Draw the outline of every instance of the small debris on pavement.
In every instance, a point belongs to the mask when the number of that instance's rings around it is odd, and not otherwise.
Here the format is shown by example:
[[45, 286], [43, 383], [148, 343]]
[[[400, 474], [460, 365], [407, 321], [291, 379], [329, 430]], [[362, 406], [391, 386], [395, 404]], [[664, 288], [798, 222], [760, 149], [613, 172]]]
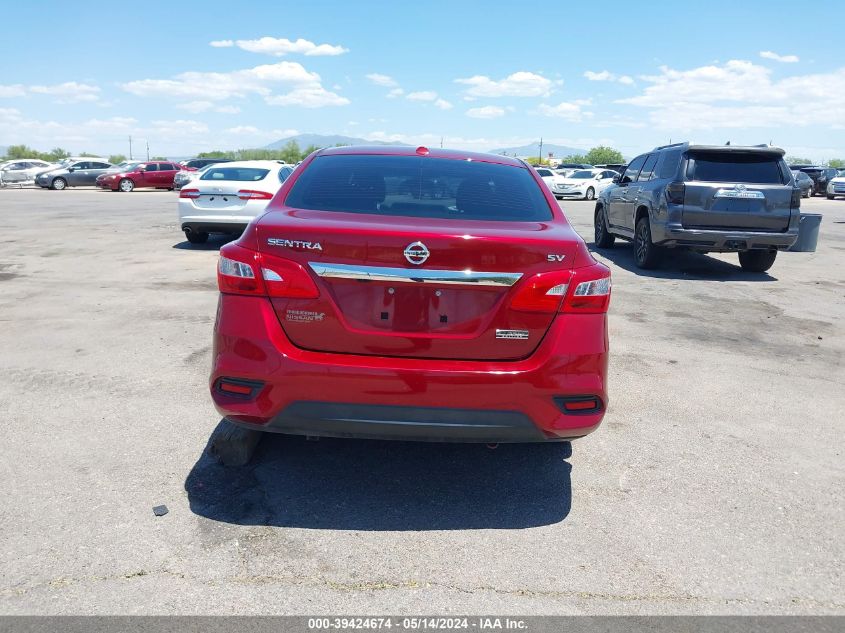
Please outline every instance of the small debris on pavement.
[[166, 505], [161, 505], [153, 507], [153, 511], [156, 517], [157, 516], [162, 516], [166, 515], [169, 511]]

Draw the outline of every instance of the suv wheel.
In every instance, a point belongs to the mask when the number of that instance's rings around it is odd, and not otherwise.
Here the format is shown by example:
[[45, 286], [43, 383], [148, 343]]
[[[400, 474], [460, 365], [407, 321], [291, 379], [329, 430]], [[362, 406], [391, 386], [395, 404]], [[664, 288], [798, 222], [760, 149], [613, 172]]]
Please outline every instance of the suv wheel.
[[585, 194], [585, 198], [586, 200], [591, 201], [595, 199], [595, 191], [593, 187], [588, 187]]
[[206, 243], [209, 237], [209, 234], [205, 232], [191, 231], [185, 231], [186, 237], [190, 243], [195, 244], [201, 244]]
[[650, 269], [654, 268], [658, 265], [660, 258], [660, 248], [652, 242], [650, 228], [650, 224], [648, 216], [643, 216], [637, 221], [636, 225], [634, 243], [636, 264], [639, 268], [646, 269]]
[[55, 190], [64, 190], [67, 186], [67, 181], [63, 178], [58, 177], [53, 180], [51, 184], [51, 188]]
[[777, 255], [777, 251], [755, 250], [739, 251], [739, 261], [742, 269], [751, 272], [766, 272], [773, 264]]
[[594, 242], [596, 247], [601, 248], [611, 248], [615, 241], [615, 236], [609, 232], [602, 207], [598, 207], [595, 212], [594, 219]]

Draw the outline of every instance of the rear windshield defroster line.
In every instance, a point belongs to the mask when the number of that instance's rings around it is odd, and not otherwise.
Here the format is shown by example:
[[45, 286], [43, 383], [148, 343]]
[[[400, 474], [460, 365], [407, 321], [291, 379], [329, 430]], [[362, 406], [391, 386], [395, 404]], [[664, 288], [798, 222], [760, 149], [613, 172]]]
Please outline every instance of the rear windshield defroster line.
[[409, 156], [347, 155], [318, 156], [298, 178], [285, 200], [286, 206], [302, 209], [395, 216], [496, 221], [544, 221], [552, 219], [552, 211], [542, 191], [526, 168], [475, 161]]

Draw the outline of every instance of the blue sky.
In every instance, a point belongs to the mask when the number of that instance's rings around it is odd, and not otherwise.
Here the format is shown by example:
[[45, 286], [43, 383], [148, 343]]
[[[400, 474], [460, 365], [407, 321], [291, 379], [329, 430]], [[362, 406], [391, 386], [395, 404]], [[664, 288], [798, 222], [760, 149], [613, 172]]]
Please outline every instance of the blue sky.
[[44, 150], [59, 146], [75, 151], [127, 152], [127, 135], [149, 143], [152, 154], [183, 156], [215, 148], [256, 147], [297, 132], [330, 133], [435, 145], [443, 135], [446, 146], [483, 150], [537, 141], [589, 148], [600, 143], [615, 146], [629, 156], [673, 139], [733, 144], [771, 142], [816, 160], [845, 156], [845, 47], [835, 19], [823, 19], [827, 4], [809, 11], [787, 2], [628, 3], [418, 2], [177, 2], [75, 2], [43, 0], [34, 5], [20, 1], [4, 5], [0, 91], [0, 145], [25, 143]]

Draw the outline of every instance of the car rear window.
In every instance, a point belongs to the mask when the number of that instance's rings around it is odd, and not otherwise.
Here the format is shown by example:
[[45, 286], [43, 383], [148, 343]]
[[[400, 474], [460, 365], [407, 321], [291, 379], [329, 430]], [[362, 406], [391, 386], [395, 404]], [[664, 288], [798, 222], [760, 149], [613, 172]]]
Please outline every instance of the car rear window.
[[709, 182], [749, 183], [758, 184], [784, 184], [784, 175], [781, 169], [779, 157], [768, 153], [764, 154], [729, 152], [720, 153], [708, 152], [706, 153], [693, 153], [689, 154], [688, 176], [695, 180]]
[[216, 180], [239, 181], [252, 182], [259, 181], [265, 178], [270, 170], [258, 168], [232, 167], [211, 167], [200, 176], [200, 180]]
[[410, 156], [337, 155], [317, 157], [297, 179], [284, 202], [294, 208], [383, 215], [499, 221], [539, 221], [552, 219], [552, 212], [540, 188], [528, 170], [520, 167], [472, 161]]

